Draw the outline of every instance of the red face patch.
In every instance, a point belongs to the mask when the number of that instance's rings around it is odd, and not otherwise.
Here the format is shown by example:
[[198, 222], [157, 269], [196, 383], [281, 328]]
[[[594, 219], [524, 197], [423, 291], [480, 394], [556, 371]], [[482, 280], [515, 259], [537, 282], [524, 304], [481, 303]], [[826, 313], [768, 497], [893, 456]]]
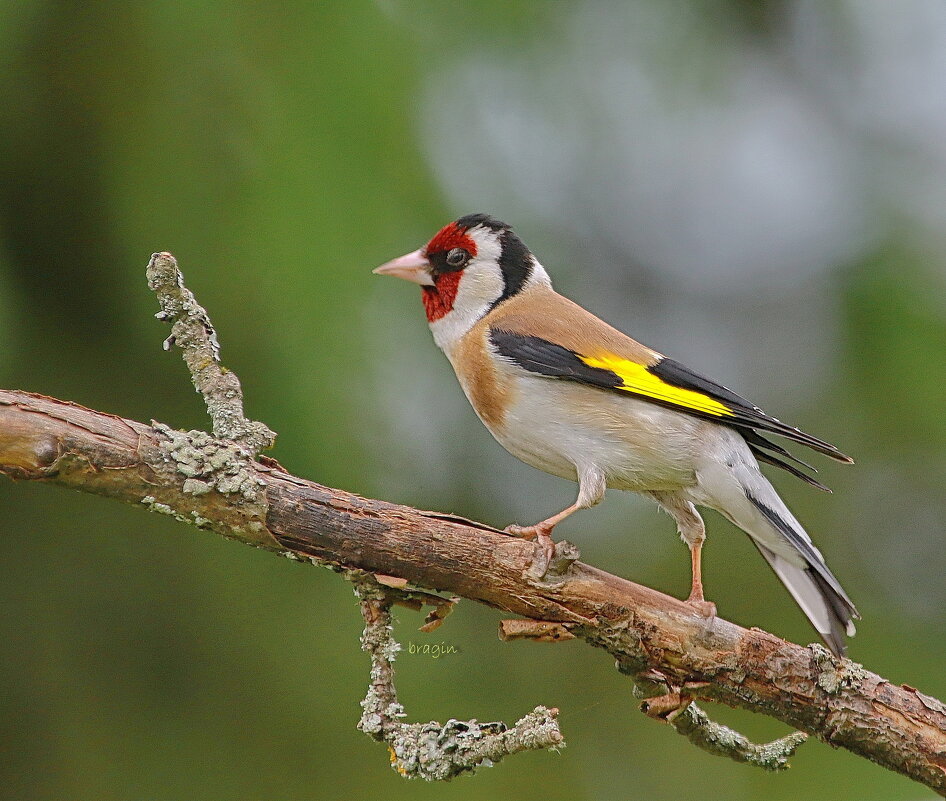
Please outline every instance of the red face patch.
[[433, 322], [443, 317], [452, 310], [462, 275], [462, 271], [455, 271], [434, 276], [435, 287], [422, 286], [422, 297], [428, 321]]
[[461, 228], [455, 223], [450, 223], [439, 231], [430, 241], [425, 248], [425, 252], [428, 256], [435, 253], [448, 251], [458, 247], [467, 250], [474, 258], [477, 253], [477, 247], [473, 238], [467, 235], [465, 228]]
[[[422, 296], [428, 321], [433, 322], [442, 318], [452, 310], [463, 272], [461, 269], [444, 272], [434, 272], [435, 287], [422, 287]], [[439, 231], [430, 241], [423, 251], [429, 258], [437, 254], [445, 253], [455, 248], [463, 248], [474, 258], [478, 252], [475, 240], [466, 233], [467, 228], [461, 228], [455, 223], [450, 223]]]

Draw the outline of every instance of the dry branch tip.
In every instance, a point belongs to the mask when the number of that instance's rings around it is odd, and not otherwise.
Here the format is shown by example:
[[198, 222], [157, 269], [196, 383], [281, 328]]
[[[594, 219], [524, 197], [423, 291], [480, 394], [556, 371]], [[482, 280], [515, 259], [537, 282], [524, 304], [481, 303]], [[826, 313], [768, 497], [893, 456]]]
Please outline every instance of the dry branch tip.
[[362, 647], [371, 657], [370, 685], [362, 704], [363, 713], [357, 727], [374, 739], [387, 744], [391, 755], [392, 768], [403, 777], [445, 781], [467, 772], [492, 765], [509, 755], [523, 751], [564, 747], [564, 740], [557, 722], [558, 709], [539, 706], [511, 727], [501, 722], [480, 723], [474, 719], [463, 721], [451, 719], [444, 724], [433, 721], [425, 723], [405, 723], [400, 720], [406, 715], [395, 690], [393, 663], [400, 648], [393, 636], [393, 627], [387, 590], [367, 575], [349, 576], [360, 600], [365, 627], [361, 640]]
[[249, 420], [244, 416], [242, 390], [237, 376], [220, 365], [220, 347], [216, 332], [205, 309], [197, 303], [193, 293], [185, 286], [182, 274], [173, 255], [167, 251], [152, 254], [147, 267], [148, 285], [157, 295], [161, 308], [156, 317], [160, 320], [171, 323], [171, 334], [163, 343], [164, 350], [169, 350], [174, 344], [180, 348], [196, 389], [203, 397], [212, 422], [213, 433], [216, 437], [234, 442], [254, 456], [273, 445], [276, 435], [263, 423]]

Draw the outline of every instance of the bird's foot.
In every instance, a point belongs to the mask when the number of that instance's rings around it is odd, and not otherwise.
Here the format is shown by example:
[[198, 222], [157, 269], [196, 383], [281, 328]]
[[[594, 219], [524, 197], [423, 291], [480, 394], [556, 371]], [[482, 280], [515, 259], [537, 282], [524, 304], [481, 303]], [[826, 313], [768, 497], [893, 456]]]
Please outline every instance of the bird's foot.
[[716, 617], [717, 611], [715, 603], [707, 601], [700, 595], [696, 597], [692, 595], [684, 602], [689, 606], [695, 610], [700, 616], [711, 620]]
[[515, 524], [511, 524], [504, 529], [505, 533], [509, 534], [513, 536], [531, 540], [535, 540], [538, 535], [538, 526], [522, 526]]
[[555, 554], [555, 544], [550, 535], [553, 527], [540, 524], [529, 526], [520, 526], [514, 524], [506, 527], [505, 532], [514, 536], [537, 541], [540, 551], [534, 555], [530, 571], [540, 578], [544, 577]]

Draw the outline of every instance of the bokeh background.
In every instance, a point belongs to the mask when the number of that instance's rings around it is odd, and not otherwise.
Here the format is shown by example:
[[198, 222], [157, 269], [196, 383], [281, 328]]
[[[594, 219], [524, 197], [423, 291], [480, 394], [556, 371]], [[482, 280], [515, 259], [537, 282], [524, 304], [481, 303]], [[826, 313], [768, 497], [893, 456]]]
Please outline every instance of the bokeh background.
[[[368, 495], [467, 515], [496, 525], [534, 521], [569, 502], [574, 487], [517, 463], [479, 425], [427, 331], [415, 290], [369, 274], [374, 265], [421, 245], [442, 223], [481, 210], [513, 223], [564, 292], [617, 325], [856, 456], [856, 467], [819, 462], [833, 497], [774, 476], [864, 615], [850, 655], [891, 678], [946, 697], [943, 524], [946, 514], [946, 6], [937, 0], [706, 2], [481, 0], [471, 3], [396, 0], [262, 3], [211, 0], [140, 3], [21, 0], [0, 8], [0, 386], [41, 392], [113, 413], [190, 428], [208, 425], [177, 353], [166, 354], [143, 269], [152, 250], [171, 249], [220, 332], [224, 360], [244, 381], [249, 413], [281, 433], [273, 455], [299, 475]], [[515, 719], [539, 703], [560, 706], [568, 747], [559, 754], [526, 754], [448, 785], [407, 784], [389, 770], [386, 751], [355, 730], [368, 667], [357, 645], [361, 622], [350, 588], [337, 578], [103, 499], [0, 481], [0, 797], [23, 800], [448, 798], [589, 799], [910, 799], [930, 797], [920, 786], [816, 742], [803, 746], [788, 774], [774, 776], [704, 754], [644, 716], [607, 657], [579, 644], [500, 644], [495, 635], [498, 613], [466, 603], [433, 636], [418, 633], [419, 615], [400, 614], [402, 642], [451, 644], [459, 652], [439, 658], [402, 655], [398, 684], [411, 719]], [[689, 560], [668, 519], [641, 499], [615, 493], [560, 528], [596, 565], [680, 596], [688, 589]], [[808, 643], [814, 632], [743, 536], [711, 513], [704, 576], [722, 615]], [[759, 739], [786, 733], [775, 721], [723, 709], [713, 713]]]

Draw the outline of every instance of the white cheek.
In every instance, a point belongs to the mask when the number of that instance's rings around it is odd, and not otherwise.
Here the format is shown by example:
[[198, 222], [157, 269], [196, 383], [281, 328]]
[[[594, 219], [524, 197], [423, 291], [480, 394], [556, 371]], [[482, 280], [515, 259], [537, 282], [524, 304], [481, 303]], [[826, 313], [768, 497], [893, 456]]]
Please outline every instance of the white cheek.
[[464, 313], [477, 311], [481, 314], [503, 294], [504, 284], [499, 264], [502, 250], [498, 235], [491, 231], [478, 231], [474, 234], [477, 246], [477, 254], [465, 268], [453, 310]]
[[465, 270], [459, 284], [457, 294], [451, 311], [443, 317], [430, 324], [435, 343], [450, 356], [453, 349], [462, 336], [468, 332], [502, 294], [503, 290], [503, 280], [497, 269], [476, 264], [478, 260], [474, 260]]
[[467, 267], [459, 284], [458, 291], [453, 307], [454, 311], [483, 311], [502, 295], [504, 287], [502, 276], [494, 263], [483, 264], [478, 256]]

